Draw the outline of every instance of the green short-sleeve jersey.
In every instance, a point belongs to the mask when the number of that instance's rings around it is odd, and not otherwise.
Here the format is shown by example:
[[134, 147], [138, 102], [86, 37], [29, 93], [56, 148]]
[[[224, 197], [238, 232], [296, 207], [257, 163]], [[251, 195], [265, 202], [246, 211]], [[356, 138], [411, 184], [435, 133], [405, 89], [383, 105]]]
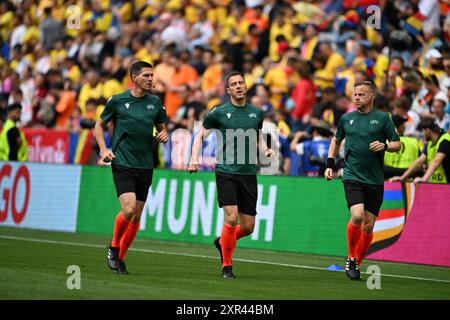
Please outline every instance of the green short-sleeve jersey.
[[243, 107], [236, 106], [229, 102], [213, 108], [207, 115], [203, 123], [204, 128], [209, 129], [217, 129], [216, 166], [216, 171], [228, 173], [248, 175], [255, 175], [257, 171], [256, 162], [257, 164], [257, 145], [260, 129], [262, 129], [263, 117], [263, 113], [261, 109], [253, 105], [247, 104]]
[[154, 125], [166, 122], [166, 111], [160, 99], [156, 96], [147, 93], [142, 97], [135, 97], [131, 95], [131, 91], [129, 90], [111, 97], [106, 104], [105, 108], [100, 117], [103, 121], [107, 123], [112, 120], [114, 124], [114, 131], [113, 135], [112, 148], [116, 157], [112, 163], [118, 165], [131, 168], [146, 169], [152, 169], [153, 165], [152, 145]]
[[369, 150], [369, 146], [372, 142], [377, 141], [385, 143], [387, 141], [399, 141], [400, 139], [394, 124], [389, 114], [375, 109], [365, 115], [357, 111], [351, 112], [344, 115], [340, 118], [338, 129], [335, 136], [341, 142], [345, 137], [345, 153], [344, 180], [354, 180], [368, 184], [381, 185], [384, 183], [384, 176], [383, 167], [384, 151], [378, 152], [373, 152]]

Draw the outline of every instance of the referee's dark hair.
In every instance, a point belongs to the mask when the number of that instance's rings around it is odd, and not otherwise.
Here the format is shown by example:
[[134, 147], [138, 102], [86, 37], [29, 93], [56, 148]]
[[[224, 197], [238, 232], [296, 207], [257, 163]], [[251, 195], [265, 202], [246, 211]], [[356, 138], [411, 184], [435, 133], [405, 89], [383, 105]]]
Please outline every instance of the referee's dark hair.
[[374, 84], [370, 81], [360, 81], [356, 83], [355, 82], [354, 88], [355, 88], [359, 86], [364, 86], [368, 87], [371, 93], [375, 96], [376, 94], [376, 88]]
[[229, 86], [228, 82], [231, 77], [239, 75], [243, 78], [244, 78], [244, 76], [241, 72], [237, 71], [233, 71], [227, 75], [226, 80], [226, 86], [224, 87], [228, 88]]
[[132, 64], [130, 68], [130, 77], [132, 78], [133, 75], [138, 75], [143, 68], [153, 68], [152, 64], [149, 63], [144, 61], [137, 61]]

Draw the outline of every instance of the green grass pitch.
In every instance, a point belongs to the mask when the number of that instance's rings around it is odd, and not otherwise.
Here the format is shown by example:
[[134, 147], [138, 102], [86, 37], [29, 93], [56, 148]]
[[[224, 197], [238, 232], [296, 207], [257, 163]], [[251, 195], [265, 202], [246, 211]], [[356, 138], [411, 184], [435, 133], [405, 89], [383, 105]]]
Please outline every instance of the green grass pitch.
[[[237, 246], [234, 256], [234, 272], [237, 278], [233, 280], [222, 279], [220, 275], [221, 264], [215, 246], [198, 245], [176, 242], [167, 242], [136, 238], [126, 258], [129, 276], [118, 275], [108, 269], [106, 262], [106, 245], [109, 241], [109, 237], [86, 234], [75, 234], [0, 227], [0, 299], [118, 299], [219, 300], [242, 299], [261, 300], [340, 299], [450, 299], [450, 268], [374, 261], [364, 261], [361, 269], [364, 273], [369, 265], [377, 265], [381, 271], [381, 289], [369, 289], [366, 280], [369, 275], [363, 274], [363, 281], [350, 281], [343, 272], [325, 270], [332, 264], [344, 265], [343, 257], [333, 257], [244, 249]], [[72, 275], [66, 272], [69, 265], [79, 266], [81, 274], [80, 279], [81, 289], [68, 290], [67, 279]]]

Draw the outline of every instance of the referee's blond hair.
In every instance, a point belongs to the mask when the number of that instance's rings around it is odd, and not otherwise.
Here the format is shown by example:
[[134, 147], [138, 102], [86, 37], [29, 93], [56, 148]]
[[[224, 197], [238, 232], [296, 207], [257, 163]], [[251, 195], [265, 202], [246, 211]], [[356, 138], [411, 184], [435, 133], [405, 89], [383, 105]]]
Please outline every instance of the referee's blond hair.
[[359, 81], [354, 84], [354, 88], [358, 87], [359, 86], [364, 86], [368, 87], [372, 95], [373, 94], [375, 97], [376, 93], [376, 88], [374, 84], [370, 81]]

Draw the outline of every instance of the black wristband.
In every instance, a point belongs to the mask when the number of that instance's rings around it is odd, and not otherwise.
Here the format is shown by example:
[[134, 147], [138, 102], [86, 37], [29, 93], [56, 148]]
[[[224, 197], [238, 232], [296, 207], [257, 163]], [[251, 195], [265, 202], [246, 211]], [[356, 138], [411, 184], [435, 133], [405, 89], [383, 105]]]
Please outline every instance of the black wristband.
[[327, 158], [326, 161], [326, 168], [333, 168], [333, 167], [335, 163], [335, 162], [334, 158]]
[[388, 143], [385, 143], [384, 150], [386, 151], [388, 148]]

